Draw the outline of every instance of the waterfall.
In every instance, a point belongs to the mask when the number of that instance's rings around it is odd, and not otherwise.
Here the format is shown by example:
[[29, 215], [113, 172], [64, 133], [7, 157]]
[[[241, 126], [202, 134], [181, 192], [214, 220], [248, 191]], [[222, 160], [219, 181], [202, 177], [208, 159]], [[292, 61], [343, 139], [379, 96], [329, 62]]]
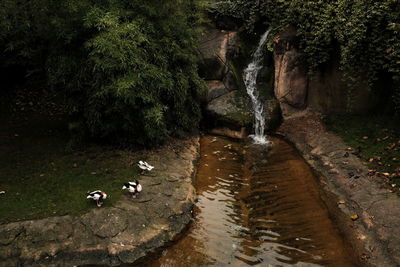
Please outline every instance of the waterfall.
[[243, 77], [247, 92], [251, 99], [255, 118], [254, 129], [255, 127], [255, 135], [250, 135], [253, 139], [256, 144], [269, 144], [271, 143], [264, 134], [265, 125], [264, 112], [264, 107], [263, 103], [259, 99], [259, 94], [256, 87], [257, 77], [258, 73], [262, 68], [263, 55], [263, 51], [264, 45], [267, 39], [270, 29], [268, 29], [262, 36], [259, 42], [258, 46], [256, 50], [252, 56], [252, 60], [244, 71]]

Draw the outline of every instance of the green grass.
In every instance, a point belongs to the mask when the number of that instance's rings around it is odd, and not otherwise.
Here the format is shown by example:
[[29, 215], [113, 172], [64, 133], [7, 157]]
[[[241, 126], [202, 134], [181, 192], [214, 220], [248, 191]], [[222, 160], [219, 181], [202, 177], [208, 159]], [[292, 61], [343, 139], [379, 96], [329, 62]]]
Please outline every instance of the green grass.
[[16, 121], [1, 119], [0, 130], [0, 191], [5, 190], [5, 194], [0, 195], [0, 222], [6, 222], [29, 219], [36, 219], [50, 216], [67, 214], [78, 215], [96, 207], [93, 200], [86, 198], [86, 192], [99, 189], [105, 191], [109, 196], [104, 203], [105, 207], [113, 205], [124, 193], [121, 189], [122, 183], [137, 176], [135, 153], [129, 151], [117, 150], [110, 147], [90, 146], [83, 151], [66, 153], [65, 148], [69, 138], [64, 121], [39, 117], [28, 120]]
[[400, 180], [397, 175], [393, 175], [400, 166], [400, 120], [389, 116], [367, 115], [337, 115], [335, 116], [328, 116], [323, 120], [328, 130], [338, 135], [351, 147], [355, 150], [361, 149], [359, 155], [362, 160], [366, 162], [371, 170], [375, 170], [382, 173], [389, 173], [392, 179], [387, 182], [400, 184]]

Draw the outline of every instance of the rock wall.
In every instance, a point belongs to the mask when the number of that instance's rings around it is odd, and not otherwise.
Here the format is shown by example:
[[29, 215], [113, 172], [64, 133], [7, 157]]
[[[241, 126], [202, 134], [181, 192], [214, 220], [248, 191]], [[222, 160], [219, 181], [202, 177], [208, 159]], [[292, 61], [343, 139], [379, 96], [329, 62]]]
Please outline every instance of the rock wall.
[[[200, 61], [199, 74], [207, 82], [208, 92], [204, 100], [205, 104], [205, 117], [204, 121], [207, 122], [206, 128], [214, 129], [213, 132], [232, 137], [245, 137], [247, 132], [252, 132], [253, 118], [251, 102], [244, 87], [242, 73], [242, 66], [236, 62], [243, 60], [244, 50], [248, 50], [248, 47], [243, 47], [237, 44], [239, 39], [237, 32], [214, 29], [210, 29], [202, 35], [199, 48]], [[264, 93], [269, 96], [265, 102], [267, 106], [266, 119], [272, 122], [266, 124], [275, 127], [279, 124], [280, 118], [280, 110], [272, 93]], [[259, 83], [265, 85], [266, 81], [261, 80]]]
[[200, 41], [200, 63], [199, 72], [201, 77], [206, 80], [208, 91], [205, 101], [206, 103], [205, 113], [208, 128], [214, 128], [218, 127], [230, 129], [235, 131], [239, 131], [243, 128], [249, 127], [252, 123], [252, 117], [245, 93], [239, 91], [239, 87], [235, 79], [235, 75], [231, 59], [237, 52], [237, 48], [236, 44], [237, 38], [237, 32], [227, 31], [215, 29], [210, 29], [204, 33]]
[[350, 94], [348, 89], [342, 78], [337, 59], [327, 63], [323, 70], [319, 70], [313, 77], [309, 77], [307, 73], [307, 67], [305, 55], [299, 50], [298, 45], [299, 40], [293, 27], [289, 27], [274, 38], [275, 91], [276, 97], [280, 103], [282, 111], [284, 117], [289, 117], [306, 108], [324, 113], [343, 113], [351, 111], [357, 113], [367, 112], [377, 104], [378, 98], [368, 86], [366, 82], [361, 82]]
[[307, 105], [306, 98], [307, 100], [308, 79], [305, 66], [305, 59], [303, 54], [296, 49], [295, 40], [296, 36], [294, 30], [290, 30], [274, 38], [274, 53], [275, 75], [275, 95], [279, 102], [284, 116], [288, 116], [292, 113], [305, 108]]

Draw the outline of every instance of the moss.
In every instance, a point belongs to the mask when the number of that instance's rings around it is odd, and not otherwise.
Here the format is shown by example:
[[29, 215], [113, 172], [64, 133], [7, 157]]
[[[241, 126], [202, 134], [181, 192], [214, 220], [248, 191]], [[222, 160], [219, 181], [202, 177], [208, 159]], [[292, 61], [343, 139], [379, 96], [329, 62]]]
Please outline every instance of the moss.
[[239, 112], [231, 113], [227, 115], [226, 116], [229, 121], [235, 122], [240, 126], [244, 127], [248, 127], [252, 125], [253, 121], [253, 117], [251, 113], [250, 112], [240, 111]]

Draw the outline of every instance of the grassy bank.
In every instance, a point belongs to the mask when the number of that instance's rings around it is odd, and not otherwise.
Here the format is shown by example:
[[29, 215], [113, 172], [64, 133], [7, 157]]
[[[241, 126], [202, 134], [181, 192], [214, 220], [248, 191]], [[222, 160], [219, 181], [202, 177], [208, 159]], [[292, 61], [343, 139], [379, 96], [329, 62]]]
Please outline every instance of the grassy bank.
[[325, 117], [324, 122], [328, 130], [340, 136], [349, 146], [349, 153], [355, 154], [363, 160], [368, 166], [370, 170], [370, 175], [389, 183], [390, 190], [399, 191], [400, 181], [400, 123], [393, 118], [388, 116], [368, 115], [336, 115]]
[[69, 139], [65, 121], [54, 117], [26, 113], [22, 115], [14, 116], [10, 115], [0, 118], [0, 190], [6, 193], [0, 195], [0, 223], [19, 220], [43, 218], [49, 216], [70, 214], [77, 215], [93, 208], [97, 208], [92, 200], [86, 199], [86, 191], [99, 189], [105, 191], [109, 196], [103, 206], [111, 206], [124, 194], [121, 190], [122, 183], [137, 175], [136, 162], [137, 158], [133, 152], [119, 150], [109, 147], [92, 145], [79, 152], [66, 152], [65, 148]]

